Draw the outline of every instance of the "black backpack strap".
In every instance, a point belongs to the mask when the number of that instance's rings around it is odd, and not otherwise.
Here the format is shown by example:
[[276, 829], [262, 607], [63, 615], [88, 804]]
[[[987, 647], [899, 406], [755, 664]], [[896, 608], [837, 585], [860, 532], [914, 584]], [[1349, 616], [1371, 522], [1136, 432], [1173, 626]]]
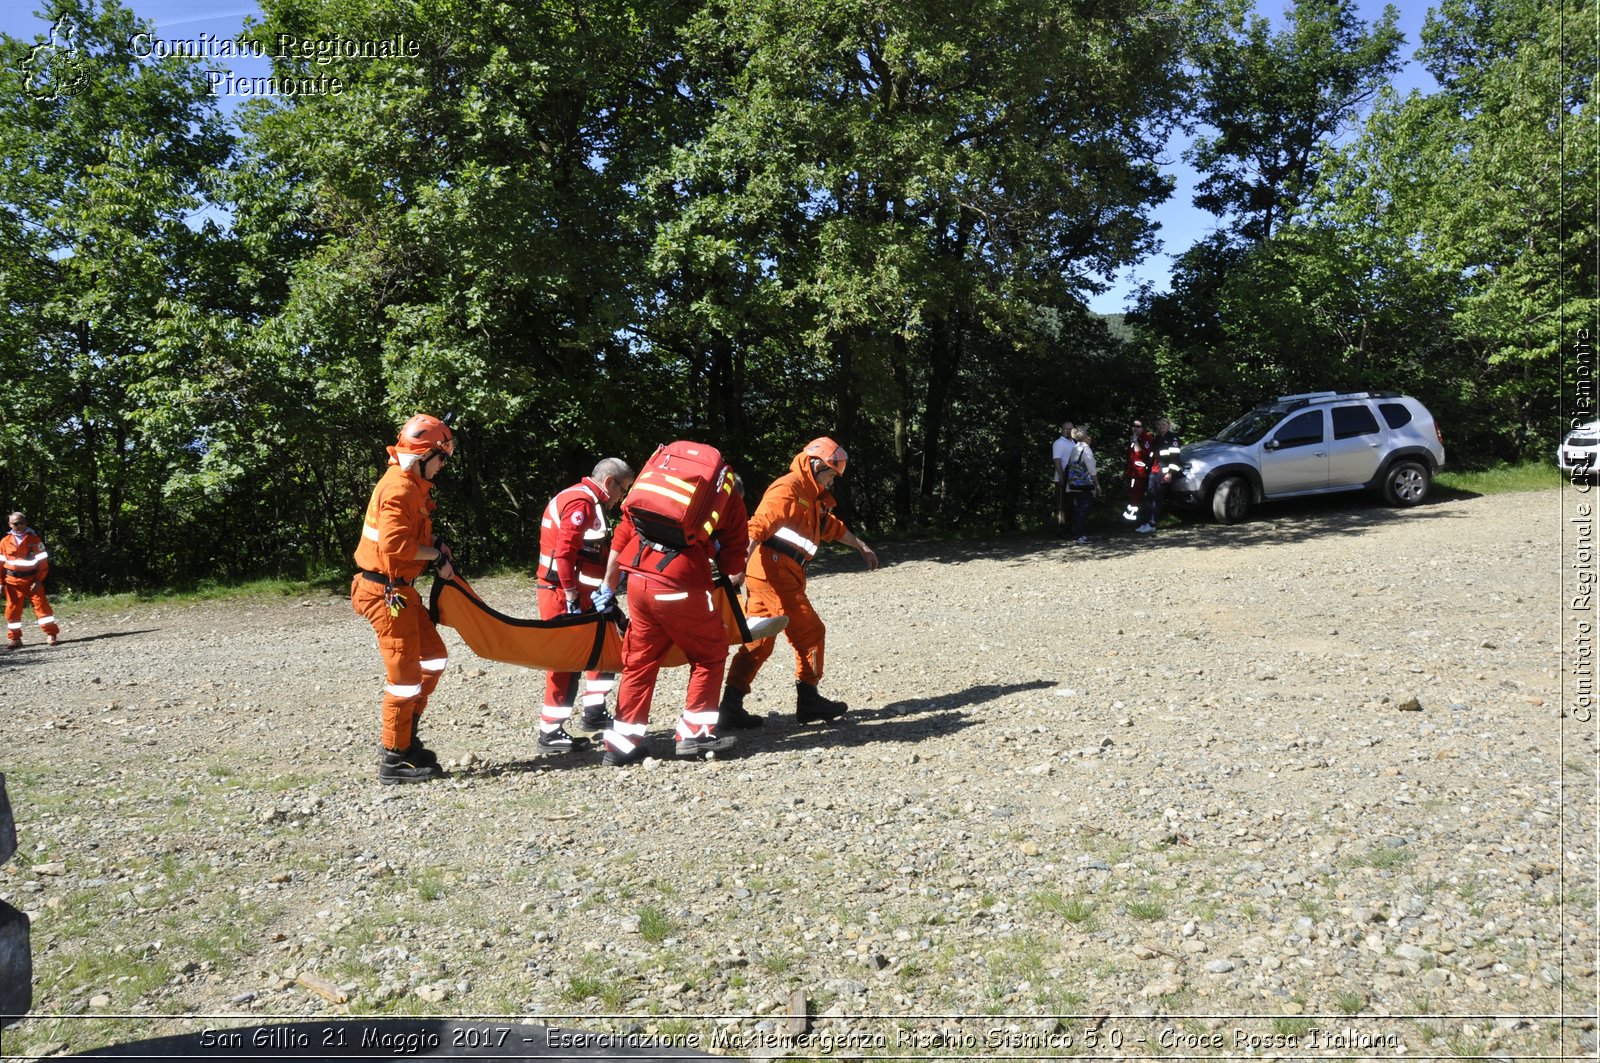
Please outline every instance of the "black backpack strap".
[[677, 548], [655, 542], [642, 535], [638, 535], [637, 539], [639, 546], [632, 566], [638, 568], [642, 563], [644, 553], [647, 549], [660, 553], [662, 557], [655, 567], [658, 572], [662, 572], [681, 551]]

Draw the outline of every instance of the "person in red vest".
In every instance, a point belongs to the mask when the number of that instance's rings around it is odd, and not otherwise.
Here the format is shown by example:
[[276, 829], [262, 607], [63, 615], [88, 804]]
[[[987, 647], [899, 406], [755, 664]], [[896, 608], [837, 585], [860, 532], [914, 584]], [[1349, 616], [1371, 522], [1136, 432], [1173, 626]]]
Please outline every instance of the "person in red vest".
[[29, 525], [26, 515], [20, 511], [9, 514], [9, 532], [0, 541], [0, 560], [3, 564], [3, 578], [8, 649], [19, 649], [22, 645], [22, 634], [24, 606], [31, 602], [38, 625], [50, 646], [58, 645], [59, 628], [44, 589], [44, 582], [49, 571], [48, 554], [39, 536]]
[[[606, 569], [609, 533], [605, 512], [616, 508], [634, 481], [633, 470], [623, 459], [612, 457], [598, 461], [591, 475], [555, 495], [546, 507], [541, 522], [538, 570], [538, 608], [542, 620], [592, 610], [592, 592], [600, 587]], [[569, 752], [590, 747], [589, 738], [570, 735], [565, 726], [576, 701], [579, 672], [547, 672], [543, 707], [541, 711], [537, 748], [542, 752]], [[591, 732], [604, 730], [613, 722], [604, 705], [616, 677], [610, 673], [587, 672], [581, 728]]]
[[450, 549], [432, 532], [431, 516], [436, 504], [431, 495], [434, 481], [456, 450], [453, 432], [440, 418], [420, 413], [404, 423], [395, 445], [389, 448], [390, 464], [371, 494], [354, 558], [358, 569], [351, 586], [351, 606], [371, 624], [376, 633], [386, 675], [382, 708], [381, 755], [378, 777], [383, 784], [418, 783], [443, 775], [437, 756], [418, 738], [418, 724], [447, 663], [447, 650], [413, 583], [431, 562], [442, 579], [453, 577]]
[[748, 544], [747, 515], [742, 496], [732, 489], [732, 470], [725, 470], [729, 479], [721, 512], [716, 515], [709, 542], [676, 551], [663, 549], [640, 536], [631, 517], [625, 511], [614, 535], [604, 583], [593, 595], [593, 607], [604, 612], [611, 606], [620, 571], [628, 572], [629, 623], [622, 647], [623, 670], [614, 722], [604, 735], [604, 765], [616, 767], [638, 763], [646, 758], [644, 743], [656, 680], [663, 658], [674, 644], [681, 648], [691, 666], [685, 705], [675, 730], [675, 752], [692, 757], [732, 747], [734, 738], [719, 731], [718, 695], [728, 656], [727, 634], [715, 597], [711, 557], [735, 588], [743, 583]]
[[1131, 522], [1139, 520], [1151, 470], [1158, 466], [1154, 445], [1154, 437], [1137, 418], [1131, 426], [1126, 469], [1129, 486], [1129, 501], [1123, 513], [1123, 520]]

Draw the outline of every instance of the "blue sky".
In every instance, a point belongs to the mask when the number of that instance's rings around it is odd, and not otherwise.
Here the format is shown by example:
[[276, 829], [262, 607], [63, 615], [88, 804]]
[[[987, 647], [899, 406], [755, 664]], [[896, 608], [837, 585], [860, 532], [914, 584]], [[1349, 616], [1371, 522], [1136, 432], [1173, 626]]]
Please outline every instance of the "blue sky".
[[[1111, 290], [1090, 300], [1091, 309], [1104, 314], [1125, 311], [1130, 294], [1143, 282], [1153, 283], [1159, 291], [1166, 289], [1173, 258], [1215, 227], [1215, 218], [1191, 205], [1197, 176], [1181, 159], [1188, 140], [1179, 138], [1170, 145], [1164, 159], [1167, 171], [1177, 179], [1173, 197], [1153, 212], [1160, 226], [1161, 251], [1111, 278]], [[246, 16], [258, 13], [257, 5], [236, 0], [124, 0], [140, 17], [154, 22], [160, 36], [170, 39], [193, 39], [203, 32], [221, 37], [235, 34]], [[16, 0], [0, 6], [0, 32], [27, 40], [48, 33], [48, 24], [27, 10], [28, 0]], [[1406, 38], [1402, 53], [1408, 60], [1417, 47], [1427, 6], [1416, 2], [1397, 2], [1399, 27]], [[1397, 76], [1396, 85], [1402, 92], [1414, 88], [1432, 88], [1432, 79], [1412, 62]], [[1357, 6], [1367, 22], [1377, 19], [1385, 6], [1383, 0], [1358, 0]], [[248, 60], [233, 65], [237, 73], [259, 75], [267, 73], [265, 60]], [[1258, 9], [1281, 24], [1285, 3], [1258, 0]]]

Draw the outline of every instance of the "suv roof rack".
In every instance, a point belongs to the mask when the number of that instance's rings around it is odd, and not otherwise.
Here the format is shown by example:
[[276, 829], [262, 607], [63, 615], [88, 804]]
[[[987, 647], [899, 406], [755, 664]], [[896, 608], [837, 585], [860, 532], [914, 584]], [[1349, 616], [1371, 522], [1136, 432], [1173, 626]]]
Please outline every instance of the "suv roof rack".
[[1287, 408], [1299, 408], [1317, 402], [1362, 399], [1384, 399], [1404, 397], [1403, 393], [1391, 390], [1353, 392], [1323, 391], [1278, 396], [1274, 403], [1283, 404]]

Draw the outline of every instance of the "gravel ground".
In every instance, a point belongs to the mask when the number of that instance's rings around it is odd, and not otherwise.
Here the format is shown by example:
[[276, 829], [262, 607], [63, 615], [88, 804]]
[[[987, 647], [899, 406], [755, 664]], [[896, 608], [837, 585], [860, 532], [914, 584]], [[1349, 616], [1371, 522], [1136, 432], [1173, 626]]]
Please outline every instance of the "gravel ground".
[[[745, 1055], [1592, 1055], [1595, 1049], [1595, 726], [1561, 714], [1559, 496], [1544, 492], [1438, 501], [1405, 513], [1349, 500], [1278, 507], [1236, 528], [1200, 523], [1078, 547], [1045, 540], [887, 545], [877, 574], [843, 551], [818, 565], [812, 596], [830, 628], [826, 692], [854, 706], [842, 726], [796, 726], [786, 645], [768, 663], [747, 706], [769, 722], [711, 763], [674, 759], [669, 740], [686, 673], [667, 674], [654, 702], [656, 760], [630, 770], [603, 769], [596, 754], [540, 758], [533, 749], [541, 675], [476, 659], [457, 642], [424, 731], [455, 770], [426, 787], [375, 783], [379, 666], [370, 631], [339, 597], [163, 606], [122, 614], [62, 611], [65, 643], [0, 658], [1, 762], [19, 822], [21, 852], [0, 874], [0, 895], [33, 916], [35, 1015], [5, 1034], [5, 1054], [39, 1055], [200, 1028], [304, 1016], [493, 1015]], [[481, 581], [484, 597], [512, 612], [532, 612], [527, 580]], [[812, 1019], [797, 1043], [782, 1040], [795, 991], [805, 993]]]

